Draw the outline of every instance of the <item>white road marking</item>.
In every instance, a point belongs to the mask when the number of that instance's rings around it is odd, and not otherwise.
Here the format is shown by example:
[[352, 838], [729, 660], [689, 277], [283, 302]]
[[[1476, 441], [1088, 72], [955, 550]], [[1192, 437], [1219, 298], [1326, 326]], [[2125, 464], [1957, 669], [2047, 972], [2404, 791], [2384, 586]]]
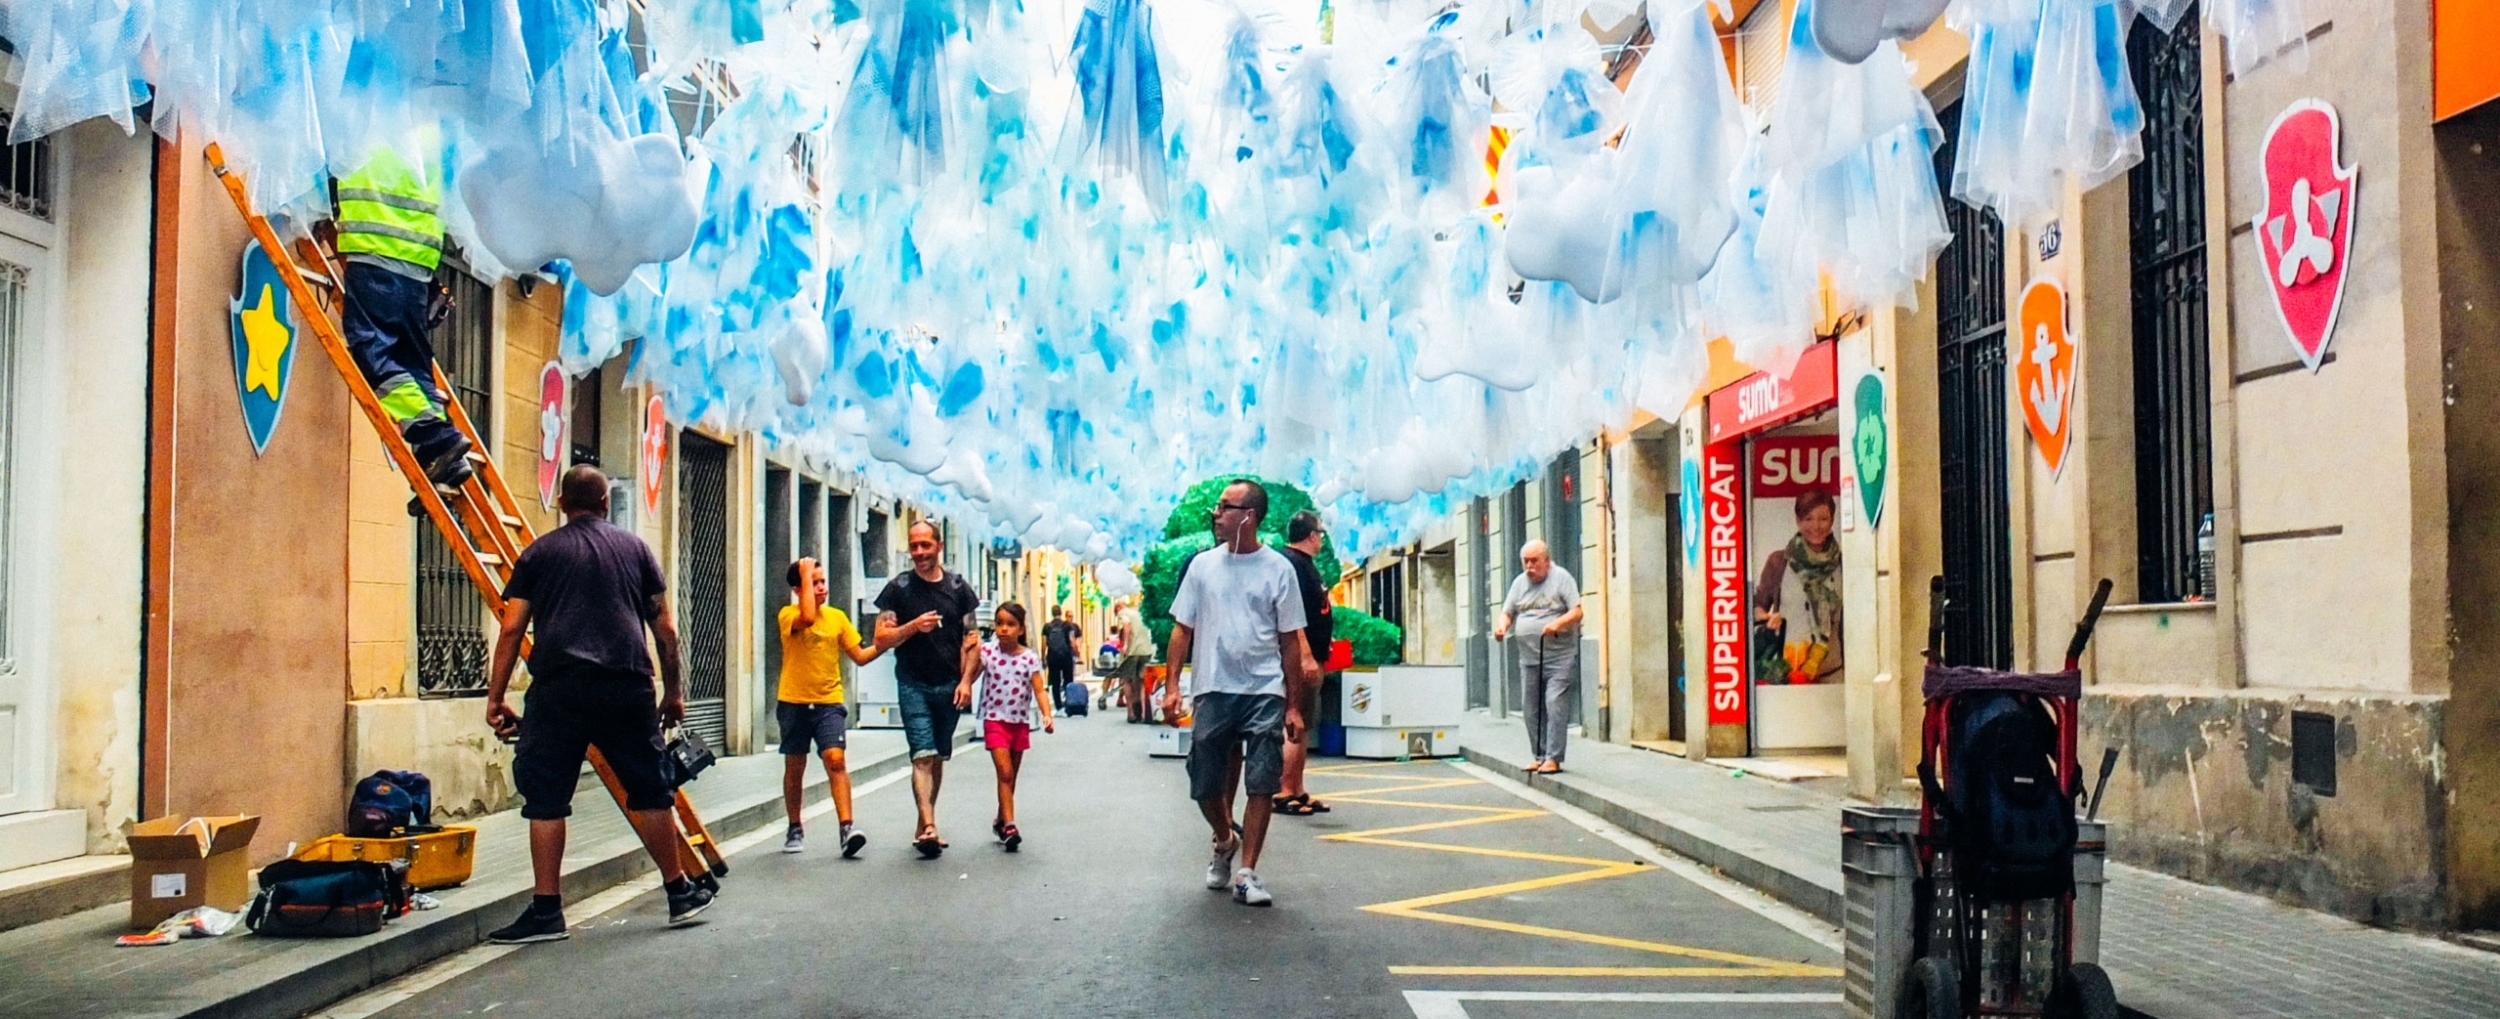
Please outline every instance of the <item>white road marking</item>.
[[[482, 944], [432, 963], [310, 1015], [305, 1019], [366, 1019], [415, 996], [528, 946]], [[661, 880], [656, 872], [618, 885], [568, 906], [567, 912], [576, 928], [588, 926], [590, 921], [660, 887]], [[769, 823], [750, 833], [722, 842], [723, 857], [733, 856], [784, 834]], [[909, 777], [910, 769], [898, 769], [854, 788], [854, 800]], [[810, 821], [834, 811], [830, 797], [803, 811], [802, 818]]]
[[1466, 1001], [1570, 1003], [1663, 1004], [1840, 1004], [1843, 996], [1836, 993], [1599, 992], [1482, 991], [1442, 991], [1412, 990], [1402, 992], [1416, 1019], [1468, 1019]]
[[1550, 812], [1748, 910], [1762, 916], [1836, 953], [1844, 950], [1841, 931], [1810, 914], [1729, 879], [1689, 859], [1625, 831], [1591, 813], [1472, 763], [1452, 760], [1451, 766]]

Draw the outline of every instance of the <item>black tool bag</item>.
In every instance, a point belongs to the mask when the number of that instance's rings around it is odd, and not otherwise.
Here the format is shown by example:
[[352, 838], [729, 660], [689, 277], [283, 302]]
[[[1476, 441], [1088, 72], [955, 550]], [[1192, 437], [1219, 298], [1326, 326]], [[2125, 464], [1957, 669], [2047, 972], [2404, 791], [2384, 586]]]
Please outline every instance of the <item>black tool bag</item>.
[[675, 736], [666, 743], [666, 750], [672, 773], [672, 786], [681, 786], [692, 780], [715, 763], [717, 757], [700, 735], [692, 730], [681, 728]]
[[386, 921], [406, 912], [408, 893], [401, 863], [391, 863], [282, 860], [263, 868], [258, 876], [262, 891], [251, 905], [245, 919], [249, 929], [264, 936], [319, 937], [356, 936], [378, 932]]
[[2071, 890], [2077, 830], [2072, 795], [2058, 782], [2058, 727], [2038, 699], [2022, 693], [1964, 694], [1954, 705], [1946, 794], [1956, 882], [1967, 892], [1985, 900], [2002, 901], [2058, 897]]

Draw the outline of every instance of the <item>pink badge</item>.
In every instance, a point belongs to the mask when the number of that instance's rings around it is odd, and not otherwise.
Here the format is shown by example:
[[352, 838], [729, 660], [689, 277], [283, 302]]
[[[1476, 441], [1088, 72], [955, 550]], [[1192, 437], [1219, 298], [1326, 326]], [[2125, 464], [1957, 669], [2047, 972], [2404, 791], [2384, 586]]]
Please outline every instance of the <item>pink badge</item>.
[[2304, 363], [2314, 371], [2321, 365], [2334, 330], [2344, 292], [2357, 186], [2357, 169], [2339, 163], [2340, 126], [2336, 110], [2323, 101], [2306, 98], [2285, 109], [2270, 126], [2261, 152], [2267, 204], [2253, 221], [2261, 262], [2278, 314]]

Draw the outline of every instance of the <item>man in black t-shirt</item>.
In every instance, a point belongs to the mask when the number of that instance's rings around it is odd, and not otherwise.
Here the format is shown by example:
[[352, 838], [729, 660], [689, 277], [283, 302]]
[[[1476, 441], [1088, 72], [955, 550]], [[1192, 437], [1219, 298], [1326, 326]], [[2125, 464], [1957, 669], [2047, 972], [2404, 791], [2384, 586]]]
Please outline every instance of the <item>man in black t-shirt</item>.
[[962, 577], [942, 567], [943, 539], [935, 524], [924, 520], [911, 524], [906, 545], [914, 570], [893, 578], [874, 600], [880, 612], [878, 629], [893, 629], [905, 637], [894, 647], [899, 709], [911, 755], [913, 786], [919, 814], [914, 846], [925, 858], [936, 858], [947, 844], [936, 831], [935, 804], [942, 781], [944, 760], [950, 758], [961, 705], [954, 699], [957, 686], [967, 684], [978, 659], [977, 596]]
[[[561, 910], [560, 875], [571, 799], [589, 748], [597, 747], [624, 790], [628, 818], [665, 877], [672, 925], [692, 919], [711, 903], [711, 891], [693, 883], [681, 864], [682, 835], [673, 816], [674, 787], [664, 755], [663, 726], [681, 721], [685, 711], [678, 637], [661, 567], [643, 540], [606, 522], [608, 479], [594, 467], [580, 464], [563, 475], [560, 501], [568, 523], [534, 540], [514, 562], [490, 674], [486, 719], [498, 734], [518, 733], [512, 772], [529, 826], [536, 895], [519, 921], [488, 936], [495, 943], [518, 944], [569, 937]], [[504, 702], [522, 641], [535, 623], [524, 714], [516, 717]], [[643, 638], [646, 625], [657, 644], [662, 694], [654, 701], [652, 655]]]
[[1048, 685], [1054, 707], [1065, 710], [1065, 689], [1073, 679], [1083, 630], [1072, 618], [1072, 613], [1064, 607], [1058, 610], [1057, 617], [1043, 627]]
[[[1327, 598], [1328, 587], [1316, 568], [1315, 556], [1322, 547], [1326, 535], [1318, 512], [1305, 509], [1289, 519], [1283, 553], [1295, 569], [1306, 621], [1304, 675], [1315, 678], [1307, 687], [1303, 716], [1314, 724], [1321, 717], [1317, 701], [1322, 689], [1320, 666], [1330, 655], [1333, 642], [1333, 607]], [[1328, 804], [1310, 797], [1303, 783], [1308, 751], [1303, 742], [1288, 740], [1284, 748], [1284, 766], [1281, 787], [1274, 801], [1274, 811], [1298, 817], [1330, 811]]]

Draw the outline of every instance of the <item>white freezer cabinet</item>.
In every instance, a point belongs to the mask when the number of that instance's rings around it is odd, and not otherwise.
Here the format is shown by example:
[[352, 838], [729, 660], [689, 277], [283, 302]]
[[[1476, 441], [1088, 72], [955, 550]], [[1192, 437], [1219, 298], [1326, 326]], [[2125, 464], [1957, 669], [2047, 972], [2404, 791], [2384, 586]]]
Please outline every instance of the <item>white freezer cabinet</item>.
[[1345, 753], [1347, 757], [1381, 759], [1454, 755], [1459, 751], [1458, 730], [1465, 714], [1465, 673], [1463, 667], [1392, 665], [1369, 670], [1347, 670], [1340, 676], [1341, 700], [1340, 720], [1345, 732]]

